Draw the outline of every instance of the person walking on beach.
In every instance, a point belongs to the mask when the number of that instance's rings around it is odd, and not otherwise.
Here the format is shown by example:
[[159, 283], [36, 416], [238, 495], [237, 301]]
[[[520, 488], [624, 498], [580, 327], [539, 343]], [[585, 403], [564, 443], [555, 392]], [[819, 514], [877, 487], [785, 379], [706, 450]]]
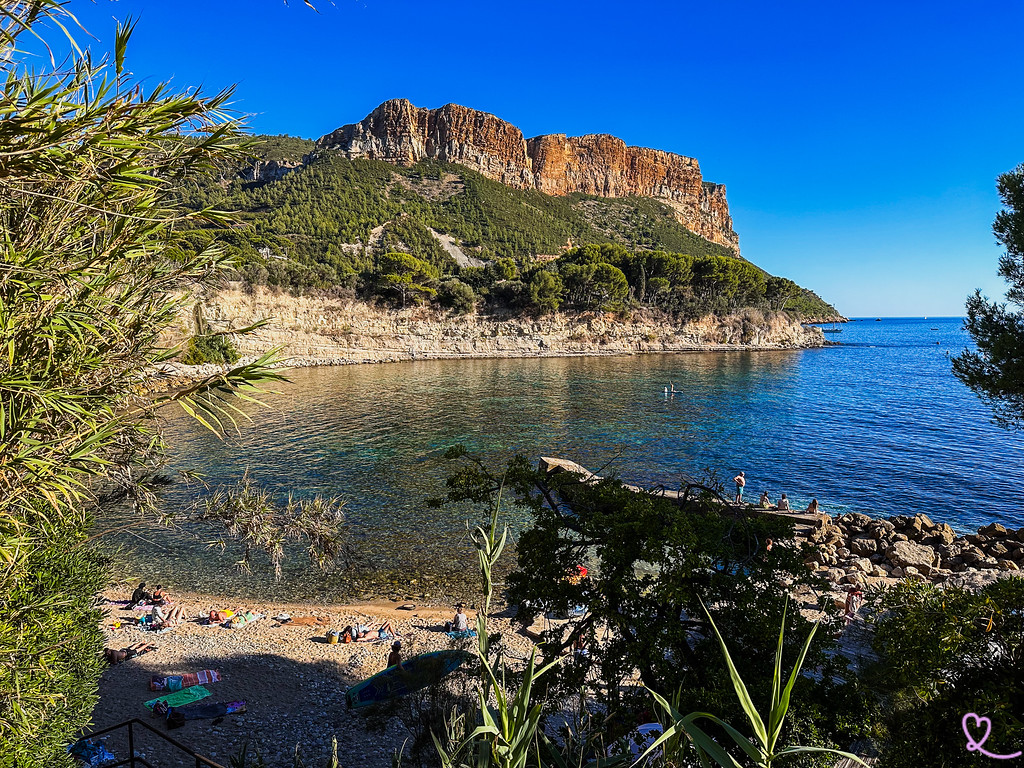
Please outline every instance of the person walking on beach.
[[744, 488], [746, 483], [745, 478], [745, 474], [742, 470], [737, 476], [733, 478], [736, 490], [735, 499], [735, 503], [740, 504], [742, 503], [742, 499]]

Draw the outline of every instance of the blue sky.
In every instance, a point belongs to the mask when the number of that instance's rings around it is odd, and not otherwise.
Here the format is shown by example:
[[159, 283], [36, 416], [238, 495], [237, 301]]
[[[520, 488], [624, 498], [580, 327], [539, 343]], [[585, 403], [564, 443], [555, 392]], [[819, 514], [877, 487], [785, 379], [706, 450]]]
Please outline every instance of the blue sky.
[[1024, 161], [1024, 47], [1019, 42], [1024, 6], [1017, 2], [764, 3], [712, 0], [702, 2], [414, 2], [398, 0], [317, 0], [318, 14], [296, 0], [205, 0], [71, 0], [70, 7], [96, 40], [88, 41], [95, 52], [105, 50], [113, 40], [114, 16], [139, 18], [127, 65], [140, 79], [216, 89], [238, 83], [236, 107], [249, 114], [253, 131], [317, 137], [364, 115], [385, 99], [403, 97], [428, 108], [453, 102], [494, 113], [532, 136], [543, 133], [612, 133], [635, 145], [655, 147], [699, 158], [706, 179], [725, 184], [744, 257], [813, 289], [849, 316], [961, 315], [965, 296], [977, 287], [994, 297], [1002, 294], [991, 222], [999, 206], [994, 177]]

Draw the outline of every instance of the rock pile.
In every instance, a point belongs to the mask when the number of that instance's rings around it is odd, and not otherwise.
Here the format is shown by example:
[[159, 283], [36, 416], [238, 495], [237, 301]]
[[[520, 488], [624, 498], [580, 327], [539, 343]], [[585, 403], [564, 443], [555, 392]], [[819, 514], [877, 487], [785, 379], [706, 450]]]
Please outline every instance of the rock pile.
[[889, 519], [874, 519], [862, 514], [851, 513], [823, 519], [807, 538], [815, 547], [806, 561], [809, 568], [825, 572], [831, 581], [838, 584], [864, 584], [868, 578], [907, 578], [938, 583], [952, 579], [969, 585], [983, 583], [999, 575], [1019, 572], [1024, 566], [1024, 528], [1013, 530], [996, 523], [983, 527], [975, 534], [960, 536], [947, 524], [934, 522], [925, 514], [895, 516]]

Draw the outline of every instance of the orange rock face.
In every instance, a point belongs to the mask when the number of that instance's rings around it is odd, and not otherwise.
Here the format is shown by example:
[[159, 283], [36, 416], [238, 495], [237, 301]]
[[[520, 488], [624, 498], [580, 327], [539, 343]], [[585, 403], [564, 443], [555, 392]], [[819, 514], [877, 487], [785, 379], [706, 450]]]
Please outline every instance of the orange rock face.
[[344, 152], [350, 158], [363, 157], [406, 165], [427, 159], [460, 164], [507, 185], [520, 189], [534, 188], [551, 195], [582, 193], [605, 197], [645, 196], [658, 199], [672, 207], [683, 226], [711, 241], [738, 250], [738, 236], [733, 229], [724, 186], [703, 181], [697, 159], [653, 149], [627, 146], [621, 139], [605, 134], [570, 137], [561, 134], [545, 135], [526, 140], [518, 128], [490, 114], [451, 104], [435, 109], [416, 108], [408, 100], [391, 100], [380, 105], [360, 123], [347, 125], [319, 139], [317, 148]]

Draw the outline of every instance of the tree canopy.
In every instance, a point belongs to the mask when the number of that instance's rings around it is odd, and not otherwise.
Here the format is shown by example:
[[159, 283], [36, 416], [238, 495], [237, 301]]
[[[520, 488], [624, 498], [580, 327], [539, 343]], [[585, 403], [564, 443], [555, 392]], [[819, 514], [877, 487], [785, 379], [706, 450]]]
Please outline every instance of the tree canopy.
[[966, 301], [967, 317], [965, 326], [977, 345], [977, 351], [966, 350], [953, 360], [953, 370], [956, 376], [986, 401], [992, 408], [996, 422], [1006, 427], [1016, 429], [1024, 428], [1024, 316], [1020, 309], [1024, 303], [1024, 164], [998, 178], [997, 188], [1005, 208], [997, 214], [993, 228], [996, 238], [1006, 249], [999, 262], [999, 273], [1008, 283], [1006, 295], [1009, 304], [1019, 309], [990, 301], [978, 291]]

